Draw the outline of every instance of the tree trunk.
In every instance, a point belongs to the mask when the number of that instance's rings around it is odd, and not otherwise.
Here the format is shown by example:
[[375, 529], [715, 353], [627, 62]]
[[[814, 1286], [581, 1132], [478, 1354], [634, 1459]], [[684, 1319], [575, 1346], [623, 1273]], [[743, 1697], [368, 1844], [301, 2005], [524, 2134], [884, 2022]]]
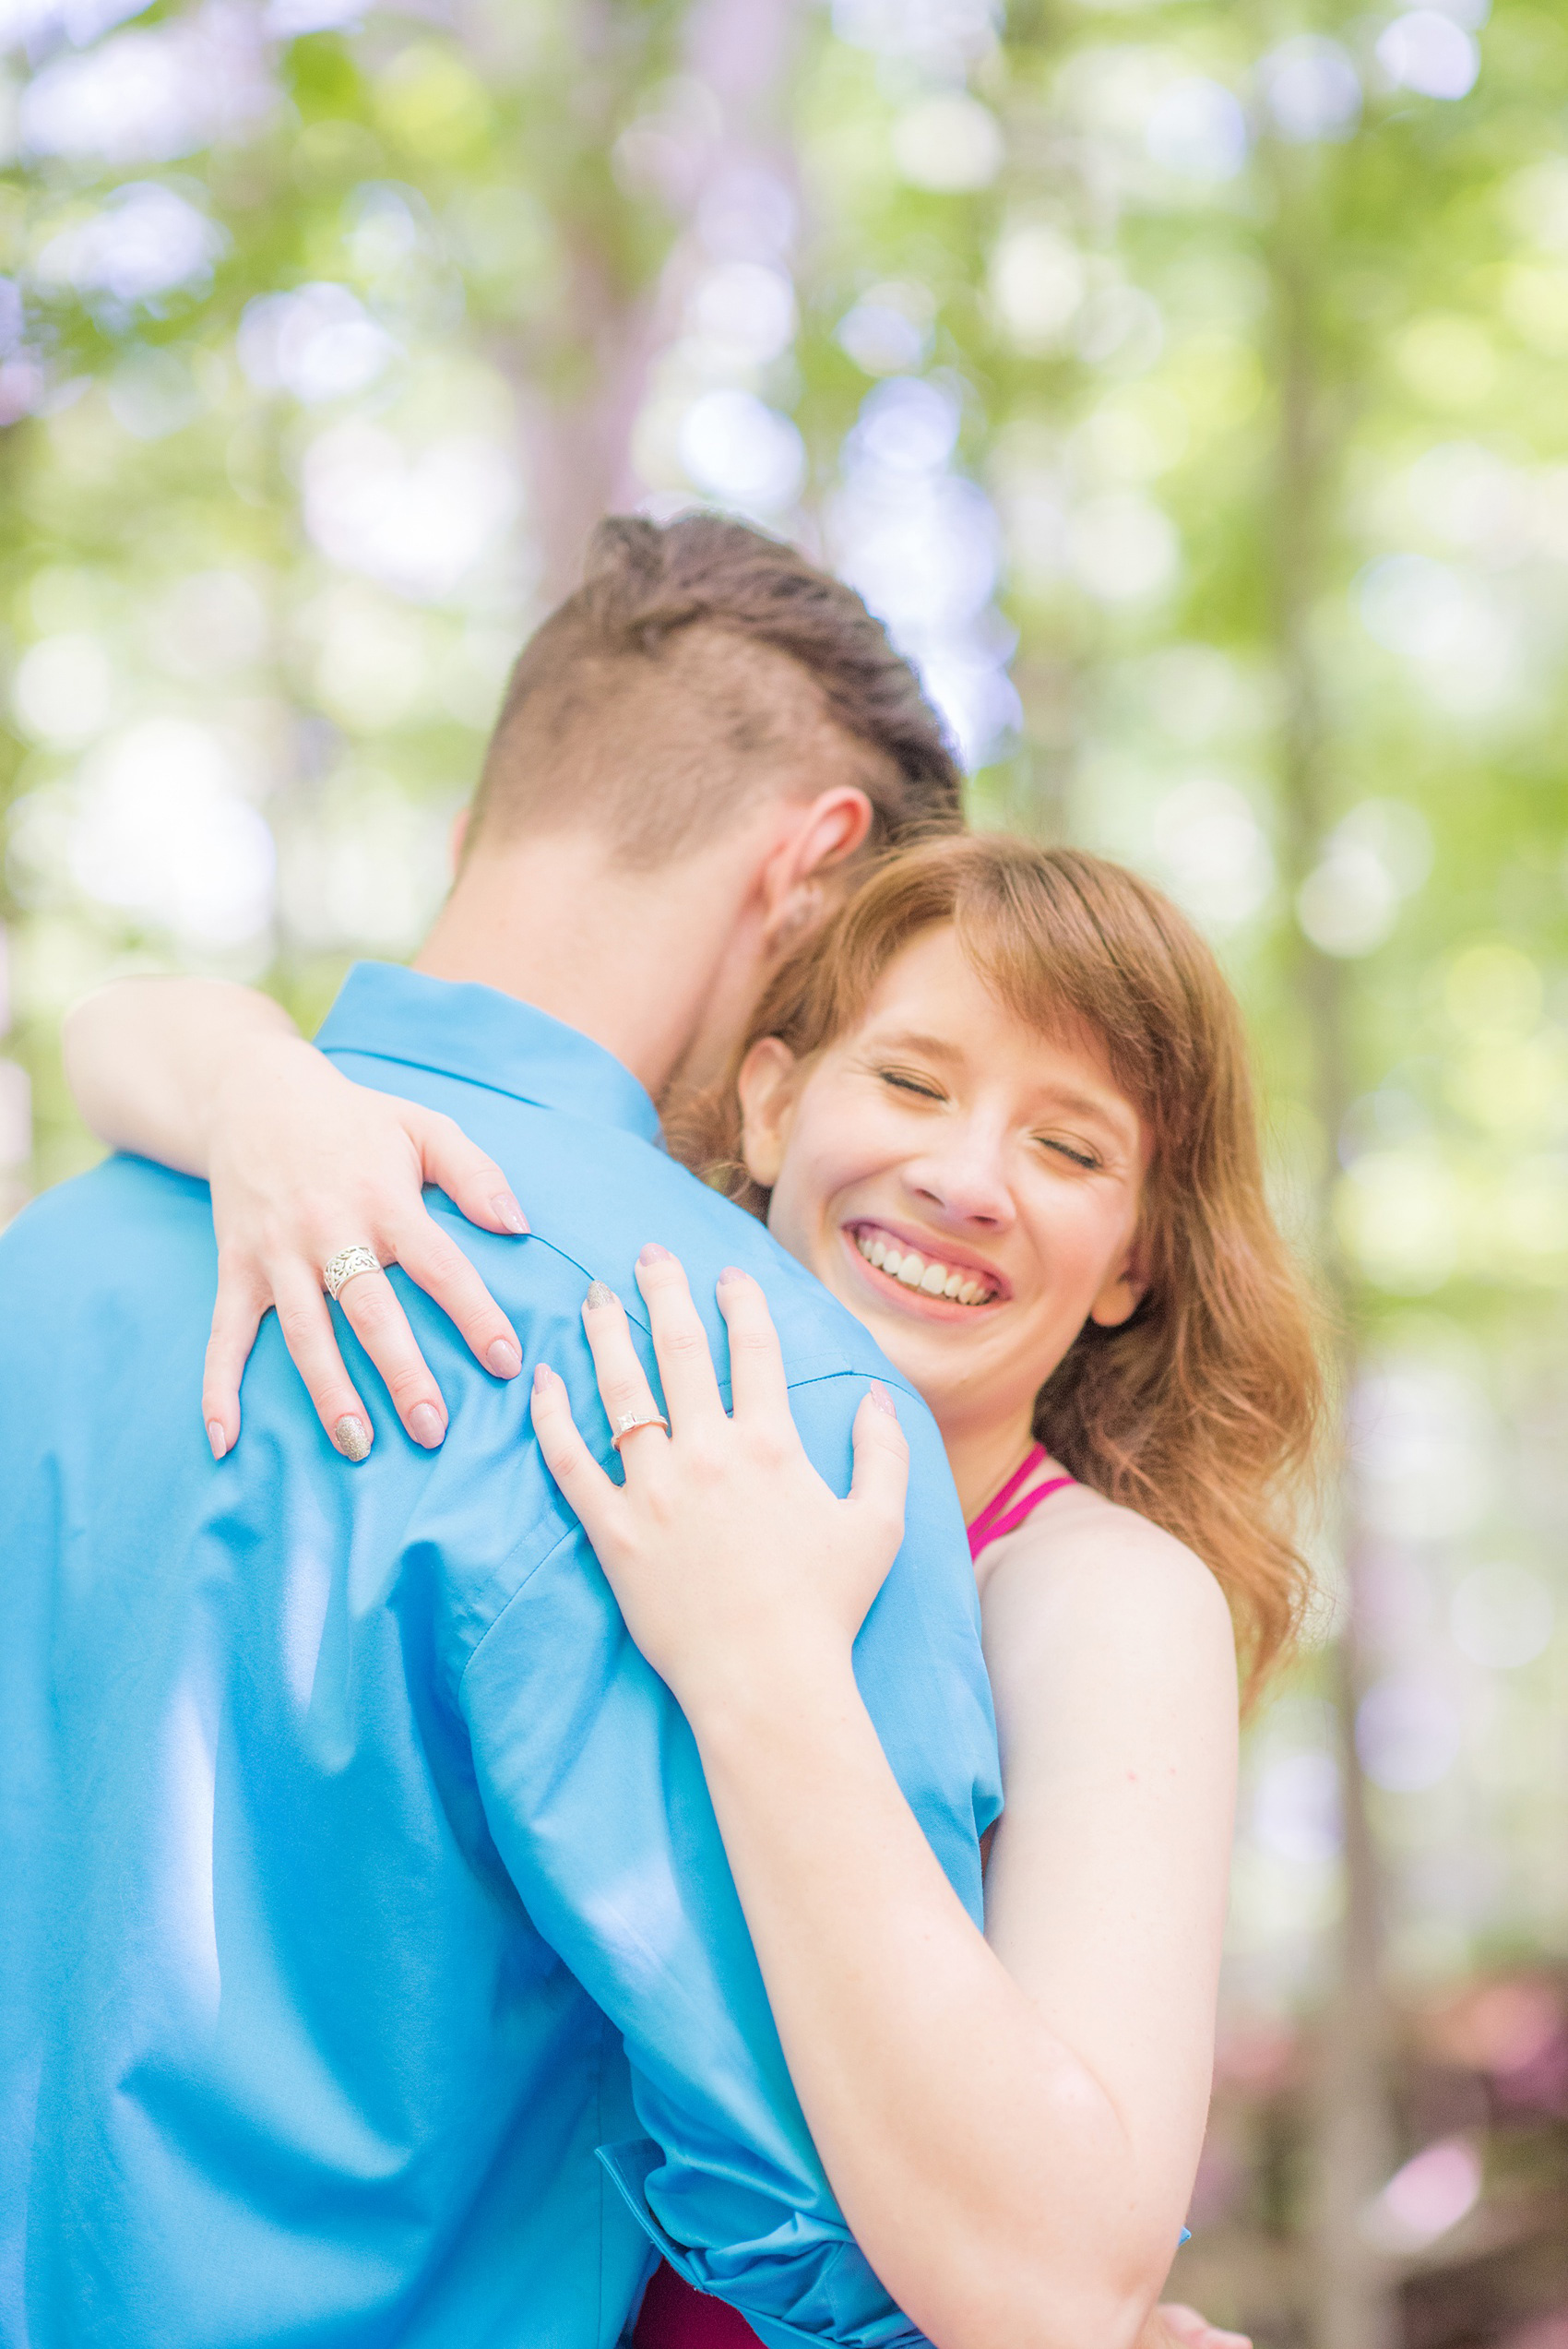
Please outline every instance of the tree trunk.
[[[1355, 1522], [1354, 1486], [1342, 1473], [1337, 1535], [1342, 1578], [1332, 1663], [1344, 1819], [1343, 1900], [1334, 1989], [1325, 2014], [1313, 2112], [1313, 2328], [1318, 2349], [1394, 2349], [1400, 2329], [1391, 2275], [1360, 2230], [1360, 2215], [1393, 2167], [1395, 2141], [1387, 2093], [1379, 1871], [1354, 1731], [1362, 1683], [1363, 1561]], [[1324, 227], [1313, 198], [1314, 160], [1274, 148], [1277, 213], [1272, 256], [1281, 399], [1275, 539], [1278, 655], [1286, 698], [1281, 776], [1288, 885], [1293, 894], [1318, 858], [1332, 816], [1329, 757], [1312, 633], [1313, 607], [1324, 578], [1318, 522], [1330, 496], [1330, 412], [1321, 379], [1318, 260], [1324, 249]], [[1340, 1331], [1336, 1386], [1348, 1406], [1355, 1376], [1355, 1304], [1349, 1274], [1334, 1243], [1328, 1191], [1350, 1091], [1345, 965], [1314, 948], [1297, 926], [1293, 928], [1296, 993], [1305, 1024], [1314, 1105], [1324, 1140], [1318, 1191], [1318, 1254], [1334, 1291]]]
[[[677, 61], [681, 74], [705, 100], [673, 131], [669, 172], [658, 182], [622, 194], [583, 174], [584, 193], [557, 225], [566, 261], [564, 287], [552, 311], [548, 343], [516, 354], [513, 366], [525, 422], [534, 524], [542, 561], [541, 599], [548, 606], [576, 583], [587, 540], [602, 514], [636, 507], [647, 492], [634, 463], [633, 434], [659, 355], [680, 331], [684, 302], [703, 259], [704, 204], [751, 166], [793, 180], [778, 121], [789, 89], [801, 0], [694, 0], [681, 27]], [[606, 154], [624, 120], [635, 79], [617, 67], [615, 18], [602, 7], [580, 7], [576, 19], [582, 71], [573, 95], [580, 141], [588, 155]], [[651, 280], [633, 280], [606, 224], [615, 203], [665, 208], [671, 216], [670, 250]], [[631, 63], [647, 67], [646, 48]]]

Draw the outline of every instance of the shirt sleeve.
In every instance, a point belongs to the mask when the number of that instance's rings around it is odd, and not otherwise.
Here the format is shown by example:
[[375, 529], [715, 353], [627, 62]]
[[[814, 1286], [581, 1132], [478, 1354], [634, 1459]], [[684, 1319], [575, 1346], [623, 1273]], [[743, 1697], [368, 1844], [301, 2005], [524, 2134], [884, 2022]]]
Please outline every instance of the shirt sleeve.
[[[533, 1923], [624, 2036], [643, 2139], [601, 2149], [601, 2158], [645, 2230], [693, 2284], [731, 2302], [767, 2343], [843, 2343], [843, 2349], [913, 2349], [923, 2338], [893, 2305], [849, 2235], [832, 2196], [795, 2096], [706, 1787], [695, 1742], [671, 1695], [634, 1647], [581, 1528], [562, 1511], [555, 1537], [474, 1651], [460, 1687], [490, 1828]], [[900, 1393], [900, 1413], [912, 1447], [907, 1540], [856, 1643], [856, 1676], [896, 1775], [946, 1874], [977, 1922], [980, 1919], [980, 1835], [1000, 1806], [994, 1728], [980, 1647], [978, 1608], [959, 1512], [935, 1429], [919, 1399]], [[849, 1489], [851, 1421], [866, 1381], [841, 1374], [792, 1389], [796, 1422], [816, 1466], [840, 1494]]]

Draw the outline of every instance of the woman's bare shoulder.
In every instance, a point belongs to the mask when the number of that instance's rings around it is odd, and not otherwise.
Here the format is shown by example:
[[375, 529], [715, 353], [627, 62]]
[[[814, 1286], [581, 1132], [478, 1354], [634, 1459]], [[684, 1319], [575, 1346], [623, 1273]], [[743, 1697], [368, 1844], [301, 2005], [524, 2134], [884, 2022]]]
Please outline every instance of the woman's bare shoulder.
[[1005, 1624], [1011, 1636], [1058, 1626], [1069, 1617], [1083, 1630], [1103, 1622], [1126, 1632], [1134, 1623], [1141, 1634], [1206, 1637], [1230, 1644], [1228, 1604], [1213, 1573], [1194, 1550], [1152, 1520], [1080, 1484], [1042, 1504], [1016, 1532], [996, 1546], [995, 1559], [981, 1587], [982, 1612], [988, 1623]]

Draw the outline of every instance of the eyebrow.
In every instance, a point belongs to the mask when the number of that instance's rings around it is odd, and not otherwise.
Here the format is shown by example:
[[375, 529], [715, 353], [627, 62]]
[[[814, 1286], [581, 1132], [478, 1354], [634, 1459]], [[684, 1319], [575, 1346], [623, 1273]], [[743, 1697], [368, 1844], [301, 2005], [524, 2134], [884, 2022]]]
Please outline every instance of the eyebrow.
[[1097, 1096], [1070, 1090], [1059, 1091], [1052, 1089], [1052, 1101], [1067, 1109], [1102, 1116], [1111, 1120], [1116, 1117], [1118, 1104]]
[[944, 1039], [920, 1031], [903, 1031], [880, 1041], [882, 1049], [890, 1050], [904, 1048], [952, 1064], [964, 1056], [962, 1047]]

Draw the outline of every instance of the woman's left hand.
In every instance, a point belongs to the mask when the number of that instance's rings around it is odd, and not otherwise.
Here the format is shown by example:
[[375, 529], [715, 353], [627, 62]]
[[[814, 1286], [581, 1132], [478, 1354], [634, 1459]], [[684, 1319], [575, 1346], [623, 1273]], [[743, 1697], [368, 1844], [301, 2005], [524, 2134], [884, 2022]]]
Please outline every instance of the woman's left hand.
[[[671, 1427], [640, 1424], [622, 1439], [625, 1483], [617, 1486], [598, 1464], [576, 1428], [564, 1382], [543, 1365], [536, 1372], [531, 1414], [548, 1468], [586, 1529], [637, 1646], [671, 1688], [695, 1727], [708, 1708], [743, 1702], [802, 1670], [809, 1674], [846, 1656], [901, 1544], [909, 1453], [890, 1397], [873, 1385], [853, 1421], [854, 1471], [849, 1496], [840, 1500], [813, 1467], [793, 1424], [780, 1349], [761, 1286], [747, 1275], [727, 1271], [716, 1293], [729, 1329], [733, 1416], [723, 1408], [704, 1329], [679, 1261], [651, 1243], [639, 1258], [636, 1273], [648, 1313]], [[657, 1421], [659, 1414], [618, 1298], [596, 1282], [583, 1307], [602, 1402], [613, 1429], [630, 1414]]]

